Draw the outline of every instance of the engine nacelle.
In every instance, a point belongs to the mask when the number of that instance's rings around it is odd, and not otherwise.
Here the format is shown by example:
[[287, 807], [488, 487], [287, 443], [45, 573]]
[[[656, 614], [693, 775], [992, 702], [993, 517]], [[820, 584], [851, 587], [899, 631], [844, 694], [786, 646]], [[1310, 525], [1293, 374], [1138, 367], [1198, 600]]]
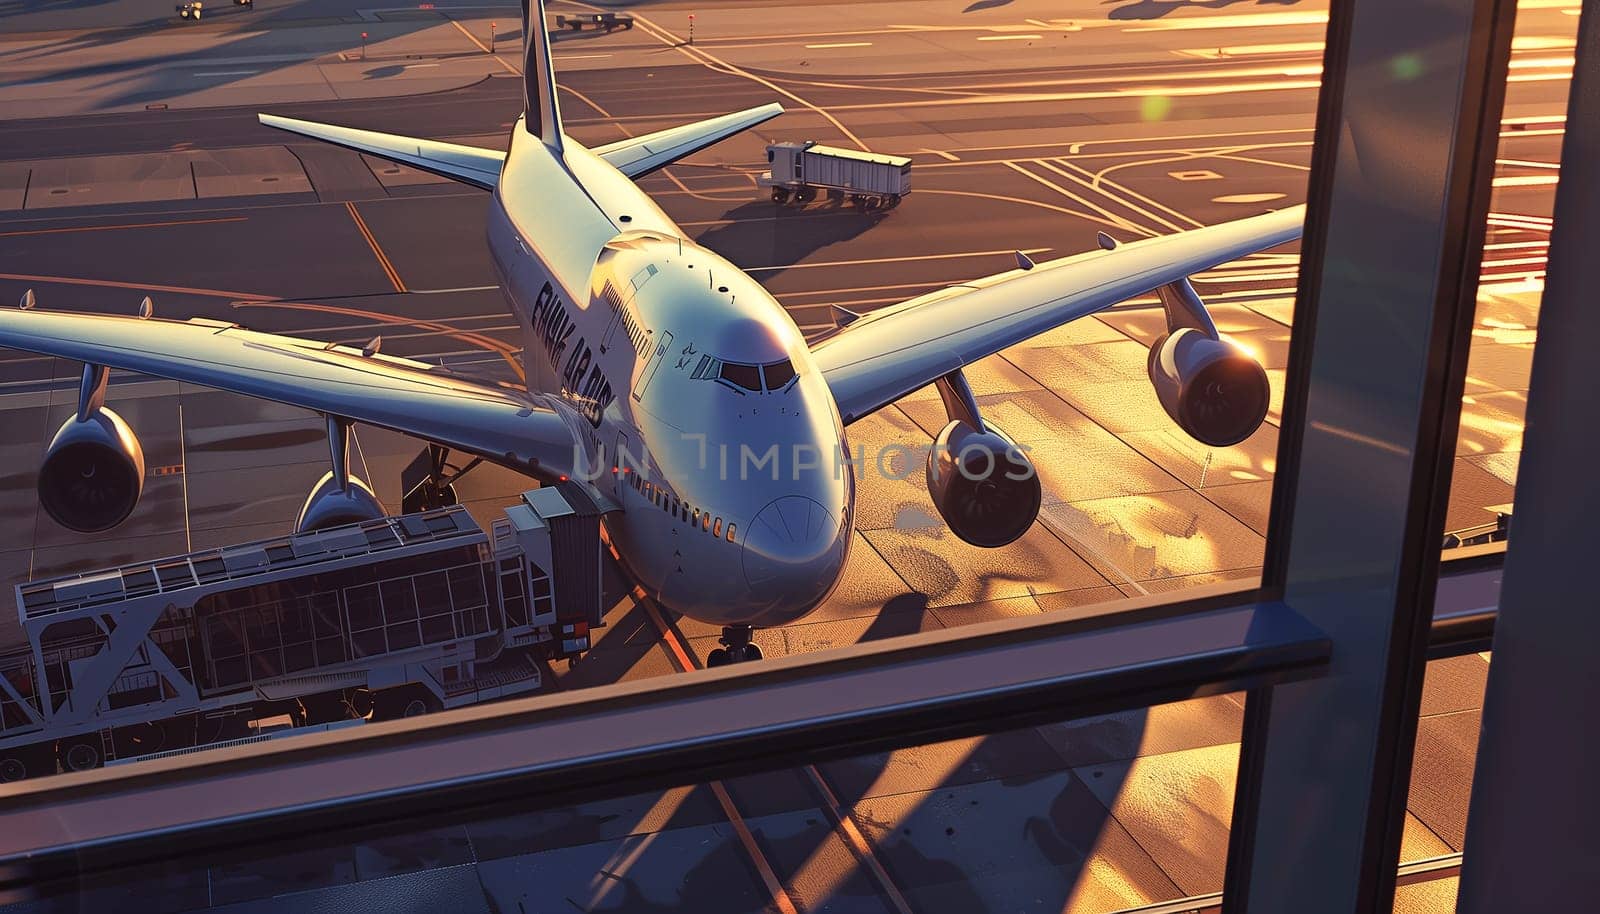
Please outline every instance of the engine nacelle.
[[140, 499], [145, 473], [145, 461], [140, 442], [125, 421], [113, 411], [101, 405], [81, 422], [76, 415], [69, 417], [54, 436], [39, 471], [37, 487], [41, 505], [58, 524], [80, 533], [96, 533], [115, 527], [130, 515]]
[[384, 515], [384, 510], [371, 489], [365, 482], [352, 474], [348, 478], [348, 486], [340, 487], [331, 469], [319, 481], [308, 496], [300, 512], [295, 529], [298, 534], [376, 519]]
[[1198, 441], [1216, 447], [1232, 446], [1246, 439], [1257, 430], [1267, 415], [1270, 398], [1270, 385], [1264, 368], [1245, 349], [1230, 341], [1214, 339], [1195, 328], [1183, 328], [1159, 338], [1149, 352], [1148, 373], [1162, 407], [1185, 432]]
[[933, 503], [952, 532], [969, 544], [990, 548], [1007, 545], [1022, 536], [1036, 519], [1042, 502], [1042, 489], [1038, 475], [1028, 457], [1008, 436], [990, 424], [984, 433], [962, 420], [952, 420], [941, 431], [927, 460], [927, 484]]

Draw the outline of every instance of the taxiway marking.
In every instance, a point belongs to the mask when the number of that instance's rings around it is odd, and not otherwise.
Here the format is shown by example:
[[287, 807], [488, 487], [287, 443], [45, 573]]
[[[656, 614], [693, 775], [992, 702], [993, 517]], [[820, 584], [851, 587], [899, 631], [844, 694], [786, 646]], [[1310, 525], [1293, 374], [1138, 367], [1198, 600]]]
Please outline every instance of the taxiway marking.
[[248, 221], [246, 217], [236, 217], [140, 223], [69, 227], [0, 232], [0, 237], [25, 236], [52, 234], [136, 229], [183, 225], [207, 224]]
[[390, 260], [384, 252], [360, 214], [353, 202], [347, 201], [345, 205], [359, 231], [368, 244], [386, 275], [397, 292], [407, 292], [406, 288]]
[[[750, 72], [704, 50], [691, 45], [674, 33], [642, 15], [635, 13], [635, 21], [645, 31], [664, 43], [712, 70], [743, 77], [777, 92], [810, 109], [828, 121], [848, 139], [864, 151], [870, 151], [869, 147], [835, 115], [773, 81]], [[575, 4], [598, 12], [603, 10], [580, 0], [572, 0]]]
[[521, 71], [510, 64], [497, 53], [491, 52], [490, 48], [484, 44], [475, 36], [458, 20], [451, 18], [450, 23], [485, 54], [491, 54], [498, 63], [508, 71], [515, 75], [521, 75]]
[[0, 273], [0, 279], [31, 282], [116, 288], [144, 291], [156, 291], [235, 299], [247, 299], [255, 302], [272, 300], [271, 296], [232, 291], [154, 284], [40, 275]]
[[[847, 845], [877, 883], [897, 914], [911, 914], [910, 906], [874, 853], [869, 843], [842, 808], [820, 772], [813, 764], [800, 767], [818, 793], [826, 812]], [[756, 867], [780, 911], [797, 914], [792, 901], [754, 839], [732, 799], [720, 781], [712, 781], [709, 785]], [[635, 585], [632, 596], [644, 610], [682, 671], [687, 672], [702, 668], [691, 657], [676, 630], [668, 625], [659, 609], [641, 586]]]

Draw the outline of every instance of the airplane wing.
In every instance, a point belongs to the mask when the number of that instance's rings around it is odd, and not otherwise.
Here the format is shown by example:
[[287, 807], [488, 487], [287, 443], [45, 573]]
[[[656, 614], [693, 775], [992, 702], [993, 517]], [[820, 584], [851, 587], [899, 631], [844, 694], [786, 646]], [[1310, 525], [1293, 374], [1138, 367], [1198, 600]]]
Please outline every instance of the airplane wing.
[[287, 131], [386, 159], [487, 190], [493, 190], [497, 184], [505, 156], [501, 151], [402, 136], [259, 113], [258, 118], [263, 125]]
[[517, 388], [464, 379], [432, 365], [378, 354], [364, 355], [360, 349], [253, 331], [222, 322], [198, 319], [183, 321], [33, 310], [0, 309], [0, 346], [137, 372], [285, 403], [409, 434], [538, 476], [572, 475], [576, 420]]
[[628, 177], [637, 178], [668, 165], [737, 133], [784, 113], [781, 104], [773, 103], [612, 143], [591, 150]]
[[930, 293], [861, 317], [815, 346], [813, 353], [847, 425], [954, 370], [1048, 330], [1199, 272], [1300, 237], [1304, 205], [1176, 234], [1129, 242], [1108, 251], [1096, 251], [1037, 264], [1030, 270], [1019, 269]]

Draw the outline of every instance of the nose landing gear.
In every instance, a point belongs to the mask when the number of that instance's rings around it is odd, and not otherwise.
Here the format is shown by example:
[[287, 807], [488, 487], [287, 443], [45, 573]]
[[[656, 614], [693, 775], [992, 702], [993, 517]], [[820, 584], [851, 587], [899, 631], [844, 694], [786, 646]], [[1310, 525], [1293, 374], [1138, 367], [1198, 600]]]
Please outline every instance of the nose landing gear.
[[754, 661], [762, 659], [762, 653], [759, 646], [752, 642], [753, 627], [749, 625], [732, 625], [723, 627], [723, 633], [718, 641], [726, 647], [712, 650], [707, 656], [706, 667], [718, 667], [734, 663]]

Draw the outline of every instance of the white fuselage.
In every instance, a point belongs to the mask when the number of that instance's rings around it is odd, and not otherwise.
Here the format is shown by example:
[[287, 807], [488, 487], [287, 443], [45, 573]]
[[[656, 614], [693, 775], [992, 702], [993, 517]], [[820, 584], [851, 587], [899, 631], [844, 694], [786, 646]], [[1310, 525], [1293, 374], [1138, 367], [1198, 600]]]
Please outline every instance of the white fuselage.
[[489, 211], [488, 244], [505, 293], [525, 335], [523, 359], [529, 390], [551, 394], [568, 409], [580, 444], [572, 465], [622, 507], [604, 517], [606, 531], [627, 569], [652, 596], [671, 609], [705, 622], [769, 627], [798, 619], [823, 601], [838, 582], [853, 529], [854, 478], [836, 405], [795, 324], [777, 302], [747, 274], [691, 240], [629, 179], [569, 137], [559, 155], [518, 125]]

